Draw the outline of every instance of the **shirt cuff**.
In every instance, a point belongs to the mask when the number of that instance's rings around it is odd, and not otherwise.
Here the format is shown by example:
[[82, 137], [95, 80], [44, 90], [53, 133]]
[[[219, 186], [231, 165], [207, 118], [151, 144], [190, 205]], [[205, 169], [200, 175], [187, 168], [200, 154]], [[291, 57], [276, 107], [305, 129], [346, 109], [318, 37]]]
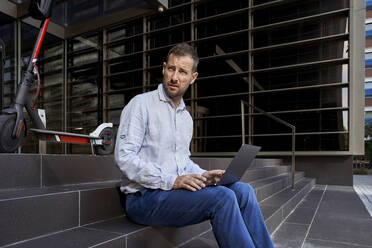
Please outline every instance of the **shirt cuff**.
[[164, 190], [171, 190], [173, 187], [175, 181], [177, 177], [176, 175], [172, 175], [168, 174], [162, 178], [162, 180], [160, 188]]
[[196, 173], [202, 175], [205, 171], [206, 173], [206, 170], [200, 168], [199, 171], [199, 173]]

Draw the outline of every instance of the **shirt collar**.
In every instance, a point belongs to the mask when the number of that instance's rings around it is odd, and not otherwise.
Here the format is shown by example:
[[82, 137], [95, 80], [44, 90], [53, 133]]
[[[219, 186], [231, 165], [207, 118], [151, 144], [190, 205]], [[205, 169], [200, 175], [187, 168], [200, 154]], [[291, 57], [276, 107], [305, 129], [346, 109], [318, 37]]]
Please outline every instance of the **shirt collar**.
[[[167, 95], [166, 94], [163, 87], [163, 84], [159, 84], [158, 87], [159, 100], [160, 99], [162, 101], [170, 102], [171, 104], [171, 101]], [[179, 105], [177, 109], [178, 111], [178, 109], [183, 110], [187, 109], [186, 108], [183, 98], [182, 97]]]

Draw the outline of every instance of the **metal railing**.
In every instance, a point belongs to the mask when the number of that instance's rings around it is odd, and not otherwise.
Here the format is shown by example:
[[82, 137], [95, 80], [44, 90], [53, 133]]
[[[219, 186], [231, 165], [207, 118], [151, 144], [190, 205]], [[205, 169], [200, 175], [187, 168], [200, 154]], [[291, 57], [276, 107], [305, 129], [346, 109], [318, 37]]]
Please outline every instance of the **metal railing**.
[[241, 100], [241, 110], [242, 130], [242, 144], [245, 144], [245, 140], [246, 136], [245, 131], [245, 106], [247, 106], [274, 120], [292, 129], [292, 141], [291, 162], [291, 186], [293, 190], [294, 188], [295, 172], [295, 143], [296, 127], [293, 125], [269, 113], [243, 100]]

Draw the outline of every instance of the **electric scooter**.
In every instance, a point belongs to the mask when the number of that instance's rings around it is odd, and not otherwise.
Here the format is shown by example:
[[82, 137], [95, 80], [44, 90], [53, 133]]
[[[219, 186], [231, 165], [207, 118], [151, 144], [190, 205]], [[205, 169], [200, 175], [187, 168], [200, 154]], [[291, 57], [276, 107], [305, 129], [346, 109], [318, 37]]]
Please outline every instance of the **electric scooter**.
[[[30, 16], [41, 21], [41, 27], [32, 54], [22, 81], [19, 85], [14, 104], [9, 108], [2, 110], [2, 115], [0, 115], [0, 153], [10, 153], [16, 151], [20, 146], [24, 137], [27, 132], [26, 123], [24, 119], [23, 108], [25, 107], [27, 112], [36, 128], [29, 130], [35, 132], [40, 140], [44, 140], [50, 142], [84, 144], [90, 144], [93, 156], [97, 154], [102, 155], [110, 154], [113, 150], [114, 144], [113, 123], [104, 123], [98, 126], [96, 130], [88, 135], [46, 130], [45, 115], [43, 111], [36, 108], [37, 99], [40, 92], [40, 78], [37, 66], [37, 61], [40, 50], [50, 19], [53, 0], [31, 0], [29, 10]], [[35, 98], [31, 98], [29, 91], [34, 81], [35, 74], [37, 76], [38, 86]]]

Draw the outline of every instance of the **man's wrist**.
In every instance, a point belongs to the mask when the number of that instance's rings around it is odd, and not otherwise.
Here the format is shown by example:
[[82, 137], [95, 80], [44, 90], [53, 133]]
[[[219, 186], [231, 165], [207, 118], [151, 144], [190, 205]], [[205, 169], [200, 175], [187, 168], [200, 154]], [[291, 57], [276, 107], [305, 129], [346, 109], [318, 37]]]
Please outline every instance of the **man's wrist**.
[[165, 190], [169, 190], [173, 189], [174, 184], [177, 178], [177, 176], [176, 175], [172, 175], [168, 174], [166, 178], [163, 178], [163, 182], [161, 183], [162, 185], [161, 184], [161, 189]]

